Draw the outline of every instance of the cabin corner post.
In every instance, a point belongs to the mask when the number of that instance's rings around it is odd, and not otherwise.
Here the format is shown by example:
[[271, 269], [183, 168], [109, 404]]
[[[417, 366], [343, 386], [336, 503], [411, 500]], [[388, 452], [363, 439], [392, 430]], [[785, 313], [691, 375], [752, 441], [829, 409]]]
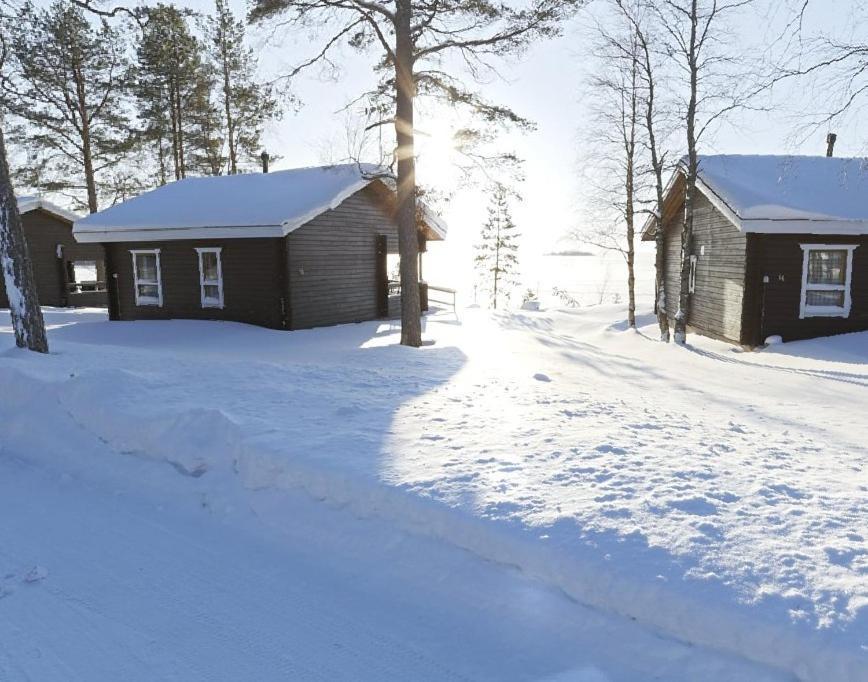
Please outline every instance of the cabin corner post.
[[118, 274], [116, 270], [116, 265], [114, 257], [113, 243], [103, 243], [105, 279], [105, 283], [107, 294], [107, 301], [109, 317], [109, 321], [117, 321], [121, 319], [120, 314], [120, 296], [118, 282]]
[[[285, 330], [292, 330], [292, 302], [291, 297], [290, 254], [291, 245], [290, 235], [288, 234], [281, 239], [283, 243], [280, 261], [281, 287], [280, 309], [282, 328]], [[267, 156], [264, 151], [262, 155]]]
[[748, 348], [757, 348], [763, 344], [763, 317], [762, 312], [764, 303], [765, 291], [761, 241], [758, 235], [748, 233], [746, 237], [745, 256], [745, 270], [744, 277], [740, 337], [739, 342], [741, 346]]

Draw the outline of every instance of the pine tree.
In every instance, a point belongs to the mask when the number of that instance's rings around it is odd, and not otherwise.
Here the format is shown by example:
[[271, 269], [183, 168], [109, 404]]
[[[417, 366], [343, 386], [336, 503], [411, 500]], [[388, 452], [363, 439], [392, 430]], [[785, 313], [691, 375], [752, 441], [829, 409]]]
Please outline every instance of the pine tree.
[[492, 190], [487, 220], [481, 232], [481, 240], [476, 249], [475, 263], [480, 276], [483, 289], [487, 291], [490, 296], [491, 307], [497, 310], [498, 304], [508, 301], [513, 290], [518, 283], [518, 240], [520, 236], [513, 221], [509, 205], [507, 188], [498, 183]]
[[164, 183], [170, 175], [177, 179], [185, 178], [188, 171], [213, 172], [222, 166], [222, 159], [215, 163], [215, 150], [222, 148], [222, 135], [211, 100], [213, 75], [202, 61], [203, 45], [190, 30], [186, 13], [173, 6], [161, 3], [146, 10], [146, 22], [137, 46], [136, 93], [140, 119], [146, 122], [141, 138], [145, 146], [153, 149], [158, 165], [158, 181]]
[[98, 210], [101, 174], [111, 170], [122, 162], [132, 146], [125, 100], [127, 81], [126, 45], [122, 33], [103, 20], [94, 27], [79, 8], [67, 0], [58, 0], [45, 9], [38, 9], [28, 2], [9, 29], [12, 56], [10, 89], [5, 102], [9, 111], [20, 124], [14, 129], [16, 142], [29, 152], [30, 162], [18, 172], [20, 183], [44, 190], [67, 193], [79, 200], [82, 191], [86, 197], [84, 203], [91, 213]]
[[245, 43], [245, 23], [235, 18], [225, 0], [216, 0], [215, 14], [206, 20], [205, 34], [210, 56], [219, 84], [217, 91], [223, 120], [222, 125], [225, 132], [227, 173], [234, 174], [242, 170], [245, 164], [256, 164], [260, 152], [262, 128], [265, 122], [278, 114], [278, 104], [270, 86], [256, 82], [255, 77], [257, 63], [252, 50]]

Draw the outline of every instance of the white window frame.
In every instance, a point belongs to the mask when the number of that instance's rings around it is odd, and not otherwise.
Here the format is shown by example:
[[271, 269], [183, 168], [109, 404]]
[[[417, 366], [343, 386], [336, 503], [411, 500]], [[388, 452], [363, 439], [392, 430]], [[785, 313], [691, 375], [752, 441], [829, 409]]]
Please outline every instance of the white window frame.
[[[198, 256], [200, 291], [200, 302], [202, 308], [224, 308], [224, 290], [222, 266], [222, 247], [203, 247], [195, 249]], [[215, 253], [217, 257], [217, 263], [218, 279], [215, 281], [205, 281], [202, 257], [204, 253]], [[218, 299], [210, 299], [206, 297], [205, 290], [206, 285], [218, 287]]]
[[[803, 251], [803, 263], [800, 304], [800, 319], [812, 317], [849, 317], [852, 303], [851, 291], [852, 287], [853, 253], [858, 246], [853, 244], [800, 244]], [[841, 285], [817, 284], [808, 284], [809, 260], [811, 251], [826, 251], [824, 250], [847, 251], [846, 264], [845, 283]], [[809, 290], [814, 291], [844, 291], [844, 306], [816, 306], [807, 304], [807, 294]]]
[[[133, 268], [134, 286], [135, 300], [136, 306], [155, 306], [162, 307], [163, 303], [163, 292], [161, 276], [161, 272], [160, 249], [140, 249], [138, 250], [130, 250]], [[137, 267], [136, 258], [137, 255], [156, 255], [156, 281], [145, 281], [140, 279]], [[145, 296], [140, 295], [139, 290], [139, 285], [156, 285], [158, 294], [157, 297]]]
[[690, 255], [689, 260], [690, 265], [689, 274], [688, 291], [691, 295], [695, 293], [696, 285], [696, 275], [698, 264], [698, 257], [695, 255]]

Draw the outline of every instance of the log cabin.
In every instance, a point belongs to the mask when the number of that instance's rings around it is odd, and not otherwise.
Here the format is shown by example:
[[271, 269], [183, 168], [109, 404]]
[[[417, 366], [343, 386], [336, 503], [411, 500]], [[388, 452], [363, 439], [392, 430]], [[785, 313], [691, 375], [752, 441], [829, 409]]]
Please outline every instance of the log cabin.
[[[774, 336], [786, 341], [868, 330], [868, 159], [801, 156], [705, 155], [699, 159], [693, 238], [688, 253], [690, 272], [688, 330], [748, 347], [759, 347]], [[679, 304], [686, 169], [682, 162], [666, 189], [662, 220], [665, 248], [664, 305], [671, 322], [677, 313]], [[642, 240], [654, 241], [659, 222], [653, 215], [643, 227]]]
[[[18, 196], [17, 201], [40, 304], [48, 306], [106, 306], [103, 247], [99, 244], [80, 244], [73, 238], [73, 223], [79, 216], [39, 196]], [[0, 276], [0, 309], [9, 306], [4, 279]]]
[[[300, 329], [396, 316], [400, 308], [400, 291], [389, 279], [389, 260], [399, 252], [395, 194], [385, 182], [380, 168], [359, 163], [227, 176], [189, 178], [173, 182], [75, 222], [74, 237], [81, 243], [103, 244], [106, 256], [110, 320], [199, 319], [235, 321], [277, 329]], [[418, 227], [420, 259], [428, 241], [445, 239], [446, 225], [422, 206]]]

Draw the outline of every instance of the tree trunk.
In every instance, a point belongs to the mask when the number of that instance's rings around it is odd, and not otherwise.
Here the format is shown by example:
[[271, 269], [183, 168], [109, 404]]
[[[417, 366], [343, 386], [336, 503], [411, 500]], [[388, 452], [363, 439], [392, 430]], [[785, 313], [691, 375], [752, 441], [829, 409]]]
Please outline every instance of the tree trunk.
[[81, 119], [80, 133], [82, 144], [82, 153], [89, 213], [96, 213], [98, 209], [98, 201], [97, 197], [90, 131], [90, 123], [86, 103], [85, 82], [81, 72], [76, 66], [73, 70], [73, 76], [75, 80], [78, 112]]
[[182, 98], [181, 94], [180, 85], [176, 79], [176, 115], [178, 134], [178, 146], [179, 172], [182, 179], [186, 177], [186, 171], [184, 147], [184, 135]]
[[636, 109], [636, 100], [635, 71], [634, 69], [631, 97], [630, 131], [627, 143], [626, 182], [626, 212], [625, 210], [627, 249], [626, 258], [628, 273], [628, 328], [636, 328], [635, 311], [635, 273], [634, 269], [635, 257], [635, 215], [634, 196], [635, 192], [634, 179], [635, 135]]
[[169, 91], [170, 117], [170, 121], [172, 137], [172, 148], [175, 180], [181, 179], [181, 167], [179, 149], [179, 131], [180, 123], [178, 120], [178, 110], [176, 106], [175, 99], [176, 94], [174, 81], [170, 80], [168, 85]]
[[414, 103], [415, 91], [412, 34], [412, 0], [397, 0], [395, 25], [396, 33], [395, 65], [396, 79], [396, 111], [395, 126], [397, 142], [397, 190], [401, 295], [401, 344], [413, 347], [421, 347], [421, 315], [418, 270], [418, 251], [419, 247], [417, 229], [414, 136]]
[[0, 129], [0, 266], [3, 272], [14, 332], [17, 346], [42, 353], [48, 353], [48, 345], [42, 312], [39, 306], [32, 269], [18, 208], [11, 181], [2, 129]]
[[688, 61], [690, 77], [690, 97], [688, 105], [686, 125], [687, 130], [688, 164], [686, 179], [684, 216], [681, 245], [681, 261], [679, 305], [675, 320], [675, 342], [682, 345], [686, 344], [686, 330], [690, 313], [691, 294], [689, 290], [690, 276], [690, 258], [693, 246], [693, 235], [695, 191], [698, 163], [696, 146], [695, 123], [697, 103], [698, 77], [697, 32], [698, 15], [697, 0], [691, 0], [691, 31], [688, 55]]
[[225, 113], [227, 128], [227, 139], [229, 163], [229, 174], [233, 175], [237, 173], [237, 156], [235, 138], [235, 130], [231, 107], [231, 77], [229, 69], [227, 49], [224, 42], [221, 48]]
[[500, 233], [501, 223], [501, 217], [498, 211], [497, 226], [495, 244], [495, 262], [493, 286], [493, 309], [497, 310], [498, 294], [498, 289], [500, 270], [499, 266], [500, 262], [501, 232]]
[[627, 231], [627, 252], [626, 257], [628, 273], [628, 328], [636, 328], [636, 318], [635, 313], [636, 309], [635, 296], [635, 253], [634, 238], [635, 234], [633, 210], [628, 208]]

